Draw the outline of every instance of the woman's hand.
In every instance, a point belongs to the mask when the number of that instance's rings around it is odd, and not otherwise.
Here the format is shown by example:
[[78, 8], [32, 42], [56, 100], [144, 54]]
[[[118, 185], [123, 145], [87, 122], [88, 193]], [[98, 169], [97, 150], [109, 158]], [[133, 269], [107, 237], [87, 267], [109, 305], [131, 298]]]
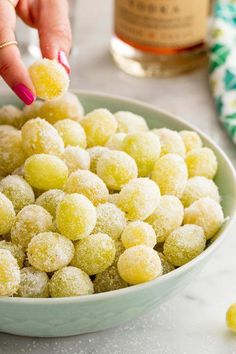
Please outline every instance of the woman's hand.
[[[0, 45], [10, 41], [15, 40], [15, 34], [16, 14], [28, 25], [37, 29], [39, 33], [40, 44], [42, 56], [51, 59], [57, 59], [69, 73], [70, 69], [67, 59], [71, 46], [71, 33], [68, 15], [68, 5], [66, 0], [0, 0]], [[0, 49], [0, 75], [24, 103], [29, 105], [36, 99], [35, 91], [28, 72], [22, 61], [18, 47], [14, 45], [10, 45]]]

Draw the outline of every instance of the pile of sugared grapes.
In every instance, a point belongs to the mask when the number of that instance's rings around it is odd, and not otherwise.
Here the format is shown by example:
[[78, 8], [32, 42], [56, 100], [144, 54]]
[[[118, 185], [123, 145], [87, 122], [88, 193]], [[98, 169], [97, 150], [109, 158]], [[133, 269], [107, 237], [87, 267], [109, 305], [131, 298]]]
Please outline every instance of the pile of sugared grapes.
[[[114, 114], [103, 108], [84, 114], [82, 105], [74, 94], [65, 92], [68, 85], [63, 71], [58, 69], [56, 64], [43, 60], [31, 67], [30, 71], [39, 97], [51, 100], [38, 101], [22, 110], [9, 105], [0, 109], [0, 296], [36, 297], [62, 297], [86, 295], [119, 289], [152, 280], [185, 264], [200, 254], [219, 229], [224, 221], [218, 189], [213, 180], [217, 171], [217, 160], [214, 152], [203, 144], [197, 133], [190, 131], [177, 132], [166, 128], [150, 130], [142, 116], [129, 112], [121, 111]], [[51, 70], [56, 70], [56, 74], [50, 76]]]

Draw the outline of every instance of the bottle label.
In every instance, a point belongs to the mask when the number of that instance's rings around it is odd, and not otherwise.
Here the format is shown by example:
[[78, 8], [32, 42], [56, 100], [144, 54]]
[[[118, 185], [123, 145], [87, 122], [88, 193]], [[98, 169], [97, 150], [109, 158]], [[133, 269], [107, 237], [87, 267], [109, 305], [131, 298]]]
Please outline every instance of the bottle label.
[[207, 18], [209, 10], [209, 0], [115, 0], [115, 34], [122, 40], [131, 45], [140, 49], [153, 51], [162, 49], [167, 52], [172, 49], [184, 49], [194, 47], [201, 44], [205, 40], [206, 32]]

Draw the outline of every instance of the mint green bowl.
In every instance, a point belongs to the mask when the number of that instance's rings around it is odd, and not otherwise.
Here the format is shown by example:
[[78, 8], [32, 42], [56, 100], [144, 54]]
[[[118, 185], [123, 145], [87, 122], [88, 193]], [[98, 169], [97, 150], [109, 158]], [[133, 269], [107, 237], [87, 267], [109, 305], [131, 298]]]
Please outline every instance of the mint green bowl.
[[[167, 300], [169, 296], [184, 288], [187, 284], [193, 280], [225, 238], [233, 221], [236, 209], [236, 180], [233, 166], [222, 150], [208, 137], [193, 126], [169, 113], [161, 111], [151, 106], [133, 100], [88, 92], [78, 92], [78, 96], [87, 112], [97, 108], [105, 107], [113, 112], [120, 110], [127, 110], [142, 115], [147, 121], [151, 128], [164, 126], [176, 130], [190, 129], [198, 132], [201, 136], [205, 145], [213, 149], [218, 159], [219, 167], [216, 179], [222, 198], [222, 204], [225, 216], [229, 217], [217, 235], [214, 242], [199, 256], [192, 261], [168, 274], [150, 282], [111, 292], [94, 295], [68, 298], [46, 299], [0, 298], [0, 331], [19, 335], [43, 337], [55, 337], [68, 336], [102, 330], [121, 324], [151, 310]], [[0, 105], [7, 104], [19, 104], [14, 96], [1, 96]]]

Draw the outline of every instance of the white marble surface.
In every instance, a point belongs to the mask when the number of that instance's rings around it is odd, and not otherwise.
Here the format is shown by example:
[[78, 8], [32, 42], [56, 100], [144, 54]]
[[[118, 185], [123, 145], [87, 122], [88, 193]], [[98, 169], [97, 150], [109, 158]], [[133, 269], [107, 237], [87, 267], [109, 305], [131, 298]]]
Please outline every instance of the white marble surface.
[[[196, 280], [178, 295], [171, 299], [165, 304], [151, 313], [120, 327], [102, 332], [74, 337], [57, 339], [48, 339], [26, 338], [0, 334], [0, 354], [18, 354], [22, 353], [53, 354], [131, 354], [135, 353], [164, 354], [236, 354], [236, 336], [225, 329], [225, 311], [230, 303], [236, 301], [236, 263], [235, 259], [236, 241], [236, 234], [232, 233], [228, 239]], [[175, 113], [193, 123], [207, 133], [223, 148], [235, 165], [236, 162], [236, 149], [231, 143], [218, 123], [208, 86], [207, 73], [204, 69], [178, 78], [161, 80], [157, 79], [136, 79], [120, 72], [113, 64], [108, 52], [109, 41], [111, 26], [111, 0], [79, 0], [77, 24], [75, 31], [75, 44], [79, 45], [79, 56], [72, 56], [72, 73], [71, 86], [75, 88], [86, 89], [122, 95], [142, 100]], [[7, 88], [1, 85], [3, 89]]]

